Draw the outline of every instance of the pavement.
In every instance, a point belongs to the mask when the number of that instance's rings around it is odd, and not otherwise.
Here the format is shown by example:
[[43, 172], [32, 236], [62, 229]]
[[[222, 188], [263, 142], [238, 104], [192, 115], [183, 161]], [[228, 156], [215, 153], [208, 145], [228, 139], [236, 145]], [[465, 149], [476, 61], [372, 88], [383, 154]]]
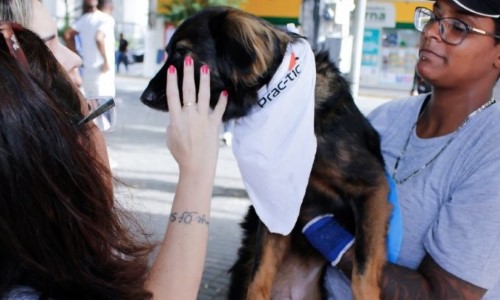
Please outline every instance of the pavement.
[[[118, 204], [133, 214], [150, 237], [150, 241], [160, 242], [164, 235], [178, 177], [178, 166], [166, 147], [166, 127], [168, 123], [168, 114], [152, 110], [140, 103], [139, 98], [149, 79], [141, 77], [118, 75], [116, 80], [117, 86], [116, 104], [117, 114], [117, 123], [114, 131], [104, 133], [114, 174], [118, 181], [115, 188]], [[249, 201], [241, 180], [238, 169], [230, 148], [221, 145], [213, 194], [209, 240], [206, 262], [198, 297], [198, 300], [225, 299], [229, 282], [228, 270], [236, 259], [236, 253], [241, 237], [239, 225], [249, 206]]]
[[[118, 121], [114, 131], [104, 133], [113, 167], [113, 171], [118, 181], [116, 188], [118, 203], [136, 217], [142, 227], [151, 234], [150, 241], [161, 242], [165, 231], [178, 177], [178, 166], [166, 147], [166, 127], [168, 123], [168, 114], [152, 110], [141, 104], [139, 100], [140, 95], [150, 79], [143, 76], [139, 65], [131, 65], [128, 72], [117, 75], [116, 84], [117, 88], [116, 105]], [[236, 162], [230, 148], [221, 144], [213, 194], [211, 222], [209, 232], [209, 241], [206, 261], [198, 298], [200, 300], [212, 300], [225, 299], [229, 282], [228, 270], [236, 259], [237, 250], [240, 244], [241, 235], [239, 225], [250, 204], [242, 182]], [[395, 91], [361, 89], [356, 103], [365, 114], [375, 107], [393, 98], [405, 96], [407, 92]]]

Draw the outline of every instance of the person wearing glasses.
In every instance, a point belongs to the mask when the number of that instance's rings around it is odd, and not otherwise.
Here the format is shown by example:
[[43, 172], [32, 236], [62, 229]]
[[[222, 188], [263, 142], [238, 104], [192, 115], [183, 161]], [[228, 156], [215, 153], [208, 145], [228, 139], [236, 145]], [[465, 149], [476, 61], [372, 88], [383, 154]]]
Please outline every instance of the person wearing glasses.
[[112, 186], [106, 179], [111, 171], [90, 151], [80, 151], [94, 148], [92, 118], [105, 111], [105, 107], [88, 115], [81, 110], [82, 96], [63, 69], [38, 35], [16, 23], [0, 21], [0, 134], [0, 298], [6, 300], [67, 299], [195, 299], [200, 284], [208, 237], [208, 226], [210, 219], [210, 203], [218, 151], [218, 134], [228, 95], [223, 93], [214, 111], [209, 106], [209, 70], [206, 65], [201, 68], [199, 95], [195, 93], [193, 62], [186, 59], [183, 90], [185, 106], [181, 106], [177, 82], [177, 69], [169, 68], [166, 90], [171, 111], [167, 137], [168, 147], [179, 165], [180, 175], [171, 211], [171, 215], [181, 215], [186, 212], [199, 217], [195, 222], [170, 220], [164, 239], [150, 269], [148, 264], [153, 246], [134, 221], [115, 205]]
[[[421, 32], [417, 73], [432, 86], [432, 93], [389, 102], [375, 109], [368, 117], [381, 136], [381, 145], [388, 173], [392, 175], [396, 184], [402, 221], [402, 240], [395, 263], [387, 263], [382, 272], [380, 281], [381, 295], [373, 295], [373, 299], [425, 299], [500, 299], [500, 150], [500, 106], [491, 94], [500, 75], [500, 0], [436, 0], [432, 9], [416, 8], [414, 22], [416, 29]], [[350, 278], [352, 271], [353, 246], [337, 247], [320, 240], [313, 245], [332, 261], [339, 260], [335, 267], [328, 267], [324, 282], [330, 299], [351, 299]], [[354, 234], [343, 230], [331, 216], [328, 221], [323, 220], [315, 230], [328, 236], [340, 236], [338, 240], [355, 241]]]

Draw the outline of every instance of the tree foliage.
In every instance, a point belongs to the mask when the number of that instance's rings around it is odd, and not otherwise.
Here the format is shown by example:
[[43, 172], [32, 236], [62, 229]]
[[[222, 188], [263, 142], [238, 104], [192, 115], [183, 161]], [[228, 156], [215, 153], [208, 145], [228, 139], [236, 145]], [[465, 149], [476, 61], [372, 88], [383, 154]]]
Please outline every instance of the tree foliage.
[[165, 21], [173, 23], [177, 25], [185, 19], [202, 9], [211, 6], [227, 6], [238, 7], [246, 0], [172, 0], [167, 4], [162, 7], [166, 13], [160, 14], [164, 17]]

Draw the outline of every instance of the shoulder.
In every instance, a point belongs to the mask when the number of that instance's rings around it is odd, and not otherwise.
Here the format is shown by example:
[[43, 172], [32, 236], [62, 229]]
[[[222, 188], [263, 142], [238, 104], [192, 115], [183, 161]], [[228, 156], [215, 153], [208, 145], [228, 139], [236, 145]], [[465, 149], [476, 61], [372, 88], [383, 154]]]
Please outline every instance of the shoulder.
[[485, 118], [485, 122], [487, 122], [489, 127], [490, 126], [494, 128], [491, 128], [496, 131], [500, 131], [500, 122], [497, 121], [500, 119], [500, 102], [497, 100], [491, 107], [490, 111], [485, 114], [484, 113]]
[[418, 110], [422, 103], [425, 98], [426, 94], [421, 95], [408, 97], [389, 101], [381, 105], [373, 110], [368, 116], [369, 120], [373, 120], [393, 114], [399, 113], [412, 112], [416, 109]]
[[71, 26], [74, 30], [79, 31], [80, 27], [87, 22], [88, 22], [88, 18], [87, 14], [85, 14], [81, 16], [75, 21], [73, 23]]
[[491, 151], [488, 156], [493, 156], [500, 158], [500, 151], [496, 151], [500, 146], [500, 121], [500, 103], [496, 103], [470, 118], [463, 130], [464, 133], [462, 137], [464, 140], [465, 145], [468, 145], [473, 148], [479, 148], [487, 151]]
[[[465, 133], [463, 137], [463, 146], [469, 146], [470, 149], [474, 149], [477, 162], [478, 161], [483, 161], [489, 164], [495, 164], [496, 166], [500, 166], [500, 151], [497, 150], [500, 148], [500, 121], [500, 103], [496, 103], [487, 110], [483, 111], [468, 122], [466, 128], [464, 128]], [[498, 175], [494, 177], [500, 178]]]
[[97, 19], [98, 17], [101, 22], [103, 22], [112, 24], [116, 23], [115, 22], [114, 18], [110, 15], [106, 13], [100, 11], [96, 11], [98, 12], [95, 12]]
[[400, 126], [404, 127], [408, 124], [414, 122], [419, 112], [421, 106], [427, 94], [422, 95], [414, 96], [400, 99], [392, 100], [374, 109], [367, 117], [374, 127], [380, 132], [386, 132], [390, 129], [398, 130]]

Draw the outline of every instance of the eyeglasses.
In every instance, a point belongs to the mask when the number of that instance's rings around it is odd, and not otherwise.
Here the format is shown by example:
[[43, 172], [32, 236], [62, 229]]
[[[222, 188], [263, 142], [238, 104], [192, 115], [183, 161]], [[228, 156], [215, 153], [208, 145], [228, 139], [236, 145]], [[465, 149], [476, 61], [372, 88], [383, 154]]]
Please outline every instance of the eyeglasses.
[[423, 7], [419, 7], [415, 9], [414, 22], [414, 26], [418, 31], [423, 32], [426, 28], [428, 26], [435, 22], [439, 22], [439, 34], [443, 41], [449, 44], [456, 45], [462, 43], [468, 33], [474, 33], [489, 36], [496, 38], [500, 38], [500, 36], [477, 28], [475, 28], [460, 20], [455, 18], [439, 18], [429, 9]]
[[86, 99], [88, 106], [89, 104], [90, 113], [79, 122], [78, 125], [82, 125], [87, 123], [93, 121], [101, 131], [109, 131], [113, 130], [116, 122], [116, 112], [114, 108], [115, 106], [115, 102], [113, 98], [90, 98]]
[[29, 69], [29, 65], [27, 61], [26, 57], [23, 51], [15, 34], [15, 31], [20, 31], [25, 30], [23, 26], [19, 24], [14, 22], [0, 21], [0, 31], [5, 41], [9, 51], [14, 58], [24, 67]]

